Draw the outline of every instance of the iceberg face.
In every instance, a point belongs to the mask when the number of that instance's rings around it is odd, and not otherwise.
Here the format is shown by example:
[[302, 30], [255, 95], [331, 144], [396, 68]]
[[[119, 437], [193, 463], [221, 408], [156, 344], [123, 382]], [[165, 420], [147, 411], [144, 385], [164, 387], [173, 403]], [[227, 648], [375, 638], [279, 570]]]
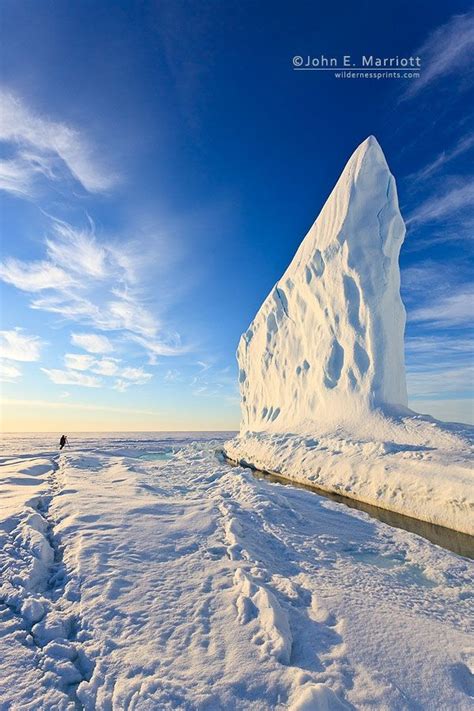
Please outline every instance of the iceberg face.
[[399, 210], [395, 183], [379, 145], [374, 137], [369, 137], [354, 152], [320, 214], [303, 241], [286, 272], [267, 297], [249, 328], [241, 338], [238, 349], [239, 377], [242, 405], [242, 431], [293, 431], [300, 429], [313, 432], [344, 423], [359, 421], [374, 410], [406, 412], [407, 400], [403, 345], [405, 312], [400, 296], [399, 252], [406, 231]]

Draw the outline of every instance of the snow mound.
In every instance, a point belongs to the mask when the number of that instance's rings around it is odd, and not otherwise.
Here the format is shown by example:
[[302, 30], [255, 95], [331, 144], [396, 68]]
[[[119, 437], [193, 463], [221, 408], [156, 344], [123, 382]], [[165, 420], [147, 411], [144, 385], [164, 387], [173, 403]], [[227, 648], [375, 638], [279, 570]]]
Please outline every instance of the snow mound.
[[333, 691], [327, 686], [323, 684], [315, 684], [304, 688], [290, 708], [290, 711], [343, 711], [350, 708], [345, 703], [341, 702]]
[[260, 642], [267, 653], [283, 664], [289, 665], [293, 641], [287, 616], [274, 594], [263, 586], [254, 583], [241, 569], [237, 569], [234, 578], [234, 584], [238, 591], [236, 604], [239, 623], [246, 624], [255, 616], [258, 620], [258, 627], [261, 634]]
[[272, 290], [238, 344], [238, 357], [242, 419], [240, 436], [224, 446], [228, 458], [301, 481], [314, 481], [319, 487], [427, 521], [472, 534], [473, 488], [472, 462], [467, 441], [471, 433], [467, 428], [444, 425], [428, 417], [420, 417], [408, 409], [403, 348], [405, 312], [400, 296], [399, 254], [406, 230], [399, 210], [396, 186], [378, 142], [371, 135], [354, 152], [322, 210], [300, 246], [288, 269]]

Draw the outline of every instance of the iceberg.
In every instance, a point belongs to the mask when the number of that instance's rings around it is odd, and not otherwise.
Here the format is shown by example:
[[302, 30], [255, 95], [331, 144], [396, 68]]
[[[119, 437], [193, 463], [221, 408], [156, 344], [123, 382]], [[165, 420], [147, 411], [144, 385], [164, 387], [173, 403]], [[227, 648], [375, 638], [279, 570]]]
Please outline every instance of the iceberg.
[[399, 209], [396, 185], [378, 141], [371, 135], [355, 150], [323, 208], [281, 279], [276, 283], [239, 343], [237, 354], [242, 416], [240, 435], [224, 445], [226, 456], [234, 461], [268, 471], [397, 512], [468, 533], [473, 533], [473, 480], [470, 447], [472, 427], [441, 423], [408, 410], [404, 357], [405, 310], [400, 295], [399, 255], [406, 229]]

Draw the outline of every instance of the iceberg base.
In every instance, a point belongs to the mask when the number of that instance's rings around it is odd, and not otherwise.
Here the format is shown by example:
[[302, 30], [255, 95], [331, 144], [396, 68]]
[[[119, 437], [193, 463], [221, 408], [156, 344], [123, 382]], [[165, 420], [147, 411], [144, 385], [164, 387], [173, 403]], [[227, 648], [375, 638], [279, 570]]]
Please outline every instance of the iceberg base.
[[473, 428], [464, 425], [441, 423], [428, 416], [388, 417], [378, 413], [366, 420], [363, 426], [354, 428], [342, 427], [317, 434], [308, 427], [294, 433], [284, 433], [264, 431], [243, 433], [224, 444], [224, 452], [228, 458], [260, 470], [274, 472], [296, 482], [312, 484], [326, 491], [335, 493], [414, 518], [465, 533], [473, 535], [474, 492], [471, 447]]

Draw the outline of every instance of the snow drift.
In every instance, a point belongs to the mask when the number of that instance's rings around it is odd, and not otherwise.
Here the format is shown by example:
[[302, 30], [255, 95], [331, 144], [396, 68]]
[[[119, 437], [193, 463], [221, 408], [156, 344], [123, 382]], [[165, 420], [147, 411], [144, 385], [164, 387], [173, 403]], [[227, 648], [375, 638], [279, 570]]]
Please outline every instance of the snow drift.
[[304, 481], [313, 480], [318, 486], [432, 522], [469, 532], [468, 520], [473, 481], [467, 458], [466, 429], [447, 428], [408, 410], [403, 347], [405, 312], [400, 296], [399, 254], [406, 230], [399, 210], [396, 186], [378, 142], [371, 135], [354, 152], [322, 210], [282, 278], [271, 291], [247, 331], [241, 337], [237, 353], [241, 396], [242, 419], [240, 436], [225, 446], [229, 458]]

